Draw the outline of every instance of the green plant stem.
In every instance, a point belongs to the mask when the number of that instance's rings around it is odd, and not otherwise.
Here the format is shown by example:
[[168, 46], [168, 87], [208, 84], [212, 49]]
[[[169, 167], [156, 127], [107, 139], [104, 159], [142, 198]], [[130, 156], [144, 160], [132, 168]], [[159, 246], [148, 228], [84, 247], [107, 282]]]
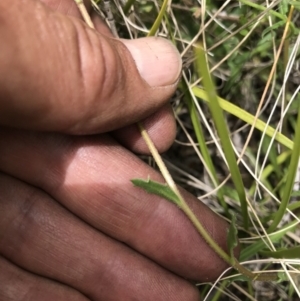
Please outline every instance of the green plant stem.
[[150, 37], [155, 35], [162, 21], [164, 15], [167, 8], [168, 2], [168, 0], [164, 0], [162, 6], [156, 19], [152, 26], [152, 27], [149, 32], [147, 36]]
[[245, 276], [254, 281], [272, 281], [277, 280], [277, 273], [265, 274], [254, 273], [249, 270], [240, 264], [236, 258], [232, 258], [216, 243], [203, 226], [197, 218], [184, 199], [178, 189], [165, 165], [162, 159], [152, 141], [147, 132], [142, 125], [138, 123], [139, 130], [150, 151], [162, 174], [168, 185], [174, 192], [178, 197], [180, 201], [178, 204], [179, 208], [183, 211], [192, 223], [198, 232], [204, 239], [213, 250], [226, 262], [236, 270]]
[[197, 230], [205, 240], [215, 251], [222, 258], [231, 265], [231, 260], [228, 254], [225, 253], [211, 237], [207, 232], [184, 200], [165, 165], [162, 159], [152, 141], [147, 132], [142, 125], [138, 122], [138, 126], [142, 136], [148, 147], [163, 176], [168, 185], [176, 194], [180, 200], [179, 206], [191, 221]]
[[[267, 9], [263, 6], [255, 3], [255, 2], [248, 0], [240, 0], [240, 2], [247, 6], [252, 7], [260, 11], [264, 11]], [[280, 19], [285, 21], [286, 19], [286, 17], [280, 13], [274, 10], [269, 10], [269, 14], [270, 14]]]
[[179, 196], [180, 194], [170, 174], [163, 161], [154, 144], [147, 132], [141, 123], [139, 122], [137, 125], [142, 136], [153, 157], [161, 172], [165, 180], [170, 188]]
[[[219, 183], [216, 171], [210, 154], [205, 141], [201, 123], [198, 116], [195, 104], [190, 94], [192, 92], [188, 89], [188, 85], [184, 80], [180, 85], [181, 89], [185, 95], [185, 99], [187, 104], [193, 126], [199, 146], [200, 151], [207, 166], [211, 174], [211, 179], [213, 183], [214, 187], [220, 186]], [[227, 203], [225, 202], [224, 195], [224, 189], [221, 187], [217, 192], [217, 197], [221, 205], [225, 212], [228, 217], [230, 216], [228, 209]]]
[[195, 48], [196, 62], [199, 75], [202, 75], [203, 84], [206, 90], [209, 100], [208, 105], [218, 134], [221, 142], [231, 175], [234, 185], [239, 197], [243, 219], [245, 229], [248, 229], [249, 223], [247, 204], [246, 196], [244, 186], [233, 149], [225, 120], [222, 109], [219, 103], [214, 84], [211, 78], [205, 54], [203, 47], [199, 45]]
[[199, 233], [216, 253], [226, 262], [243, 275], [254, 281], [272, 281], [277, 280], [277, 273], [272, 273], [264, 274], [254, 273], [249, 270], [239, 263], [236, 258], [232, 259], [210, 236], [194, 214], [183, 198], [181, 196], [181, 201], [180, 208], [187, 216], [193, 224]]

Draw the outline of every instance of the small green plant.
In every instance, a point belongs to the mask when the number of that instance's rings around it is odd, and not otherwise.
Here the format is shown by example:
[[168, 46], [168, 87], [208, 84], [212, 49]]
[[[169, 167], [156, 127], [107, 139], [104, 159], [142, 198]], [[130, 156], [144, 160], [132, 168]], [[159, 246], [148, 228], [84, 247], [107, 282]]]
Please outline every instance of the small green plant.
[[[241, 265], [235, 257], [233, 250], [238, 245], [237, 238], [237, 231], [235, 225], [235, 215], [232, 215], [232, 222], [228, 234], [228, 242], [229, 254], [222, 250], [207, 232], [199, 220], [198, 220], [181, 195], [155, 147], [145, 129], [140, 126], [141, 133], [163, 176], [167, 183], [166, 185], [161, 184], [150, 180], [144, 181], [146, 180], [138, 179], [132, 180], [133, 184], [144, 189], [148, 192], [158, 195], [170, 201], [179, 207], [186, 215], [194, 225], [198, 232], [218, 255], [231, 266], [243, 275], [247, 277], [251, 280], [270, 281], [275, 281], [279, 279], [276, 274], [259, 274], [253, 273]], [[223, 140], [223, 144], [228, 160], [228, 164], [232, 170], [232, 174], [236, 175], [236, 188], [240, 188], [240, 203], [244, 202], [244, 217], [248, 219], [246, 198], [243, 189], [244, 185], [243, 185], [229, 137], [225, 123], [222, 114], [221, 108], [218, 102], [213, 83], [210, 77], [206, 64], [204, 51], [200, 48], [197, 48], [196, 53], [199, 68], [202, 72], [204, 81], [204, 84], [207, 88], [211, 106], [210, 109], [214, 116], [214, 121], [216, 122], [219, 135]], [[244, 226], [248, 227], [246, 222]]]

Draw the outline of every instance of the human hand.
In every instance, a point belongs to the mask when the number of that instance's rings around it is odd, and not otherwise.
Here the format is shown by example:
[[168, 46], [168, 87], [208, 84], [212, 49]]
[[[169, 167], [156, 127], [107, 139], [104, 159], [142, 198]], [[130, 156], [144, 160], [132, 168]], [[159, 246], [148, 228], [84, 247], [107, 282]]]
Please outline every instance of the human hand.
[[[155, 66], [157, 73], [149, 80], [148, 69], [140, 72], [146, 80], [166, 85], [159, 87], [150, 87], [139, 75], [129, 53], [120, 42], [110, 39], [105, 28], [96, 20], [97, 28], [106, 35], [99, 36], [78, 20], [53, 13], [35, 0], [0, 2], [0, 18], [5, 21], [1, 34], [7, 46], [0, 56], [0, 92], [1, 98], [0, 121], [2, 125], [0, 133], [0, 256], [0, 300], [165, 300], [198, 300], [198, 290], [187, 280], [206, 281], [214, 279], [227, 265], [209, 248], [180, 210], [168, 202], [132, 186], [130, 179], [139, 177], [162, 181], [161, 177], [131, 152], [148, 152], [135, 127], [128, 124], [150, 116], [143, 122], [160, 150], [166, 149], [171, 143], [175, 133], [174, 121], [165, 103], [174, 90], [180, 67], [176, 54], [169, 48], [169, 60], [161, 54], [155, 54], [153, 59], [162, 60]], [[187, 192], [183, 192], [192, 209], [218, 243], [225, 249], [226, 243], [226, 224]], [[71, 1], [48, 1], [48, 5], [78, 17], [78, 13]], [[108, 131], [120, 128], [109, 135], [79, 136], [37, 132], [35, 131], [53, 131], [71, 134], [88, 134]], [[162, 41], [152, 41], [153, 52], [168, 46]], [[13, 9], [15, 3], [23, 3], [21, 14]], [[163, 71], [170, 65], [173, 70]], [[11, 22], [14, 15], [17, 23]]]

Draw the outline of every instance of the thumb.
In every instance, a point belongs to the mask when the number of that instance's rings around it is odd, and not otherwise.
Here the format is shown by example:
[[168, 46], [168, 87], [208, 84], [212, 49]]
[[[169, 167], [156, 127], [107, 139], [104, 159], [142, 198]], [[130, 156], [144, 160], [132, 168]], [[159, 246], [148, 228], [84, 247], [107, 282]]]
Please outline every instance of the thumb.
[[[133, 41], [117, 40], [103, 35], [87, 27], [81, 20], [63, 15], [53, 11], [40, 2], [33, 0], [0, 0], [0, 39], [2, 47], [0, 55], [0, 124], [2, 125], [28, 129], [54, 131], [76, 134], [90, 134], [112, 130], [145, 118], [164, 105], [175, 89], [181, 69], [180, 55], [170, 42], [159, 38], [145, 38]], [[20, 4], [23, 10], [20, 14]]]

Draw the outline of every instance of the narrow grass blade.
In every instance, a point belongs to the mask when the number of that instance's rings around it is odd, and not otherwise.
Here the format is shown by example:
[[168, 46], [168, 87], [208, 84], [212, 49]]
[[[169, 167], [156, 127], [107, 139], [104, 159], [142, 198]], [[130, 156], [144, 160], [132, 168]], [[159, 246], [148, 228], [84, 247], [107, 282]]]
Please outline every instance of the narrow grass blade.
[[214, 121], [215, 126], [217, 130], [224, 152], [229, 168], [235, 188], [239, 196], [239, 200], [241, 205], [242, 216], [245, 229], [248, 229], [249, 221], [248, 217], [246, 196], [242, 179], [237, 163], [235, 155], [231, 144], [230, 137], [222, 110], [220, 106], [213, 82], [210, 75], [204, 51], [201, 47], [196, 47], [195, 53], [198, 72], [202, 75], [203, 83], [209, 99], [208, 105]]
[[300, 254], [300, 246], [294, 246], [296, 247], [291, 247], [287, 249], [282, 249], [275, 251], [260, 251], [259, 253], [262, 255], [266, 257], [281, 258], [290, 259], [294, 259], [299, 258]]
[[[244, 261], [252, 257], [260, 251], [261, 251], [266, 248], [266, 243], [262, 240], [260, 240], [250, 245], [242, 250], [240, 256], [240, 261]], [[285, 226], [285, 227], [278, 232], [269, 235], [269, 238], [273, 243], [279, 241], [288, 231], [292, 231], [297, 227], [298, 223], [298, 221], [293, 221]]]
[[[268, 184], [267, 179], [274, 171], [275, 173], [275, 169], [273, 164], [270, 164], [266, 166], [262, 172], [260, 177], [260, 181], [267, 187], [271, 190], [273, 190], [273, 188]], [[291, 151], [289, 150], [280, 154], [276, 159], [276, 165], [280, 168], [282, 169], [282, 166], [290, 156], [291, 155]], [[248, 192], [249, 195], [253, 195], [255, 191], [257, 183], [256, 185], [255, 181]]]
[[298, 110], [297, 125], [295, 131], [294, 146], [293, 148], [289, 166], [288, 170], [287, 177], [283, 191], [281, 202], [278, 211], [277, 211], [273, 221], [268, 230], [268, 234], [274, 231], [280, 222], [283, 216], [286, 212], [286, 209], [288, 205], [291, 195], [293, 187], [295, 180], [297, 170], [299, 161], [300, 149], [300, 106], [299, 104]]
[[150, 37], [155, 35], [162, 21], [164, 15], [166, 11], [168, 3], [168, 0], [164, 0], [160, 11], [147, 36]]
[[[190, 94], [186, 83], [184, 81], [181, 83], [181, 87], [185, 96], [185, 101], [188, 107], [189, 112], [193, 127], [199, 146], [200, 151], [207, 166], [213, 178], [213, 183], [215, 187], [219, 186], [219, 183], [214, 165], [205, 141], [203, 132], [202, 128], [196, 108], [193, 100]], [[224, 189], [220, 188], [217, 192], [217, 196], [227, 216], [228, 216], [228, 208], [227, 204], [224, 199]]]

